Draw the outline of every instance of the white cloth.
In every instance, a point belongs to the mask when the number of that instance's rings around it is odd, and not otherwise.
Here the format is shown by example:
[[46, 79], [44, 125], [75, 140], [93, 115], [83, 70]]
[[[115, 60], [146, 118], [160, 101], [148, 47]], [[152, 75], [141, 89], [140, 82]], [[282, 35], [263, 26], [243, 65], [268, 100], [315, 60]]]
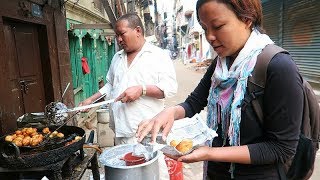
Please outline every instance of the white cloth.
[[[173, 64], [168, 54], [159, 48], [146, 42], [128, 68], [126, 53], [122, 50], [116, 53], [113, 58], [110, 68], [107, 75], [107, 84], [98, 91], [102, 94], [107, 94], [108, 99], [117, 97], [129, 87], [139, 85], [155, 85], [164, 92], [165, 98], [174, 96], [177, 91], [177, 85], [176, 76]], [[158, 99], [146, 96], [142, 96], [133, 102], [127, 103], [116, 102], [111, 104], [110, 119], [110, 126], [115, 132], [115, 137], [134, 137], [139, 123], [143, 120], [149, 119], [153, 117], [162, 110], [164, 109], [164, 99]]]

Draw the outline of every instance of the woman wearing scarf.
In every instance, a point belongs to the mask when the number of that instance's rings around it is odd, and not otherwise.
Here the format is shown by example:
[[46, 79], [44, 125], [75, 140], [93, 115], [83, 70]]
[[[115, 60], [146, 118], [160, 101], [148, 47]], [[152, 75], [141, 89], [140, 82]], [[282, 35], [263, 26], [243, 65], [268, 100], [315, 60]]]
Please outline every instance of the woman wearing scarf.
[[206, 161], [204, 177], [208, 179], [280, 179], [279, 168], [294, 155], [298, 143], [303, 107], [303, 96], [302, 81], [297, 68], [289, 54], [277, 53], [268, 64], [266, 84], [264, 91], [263, 104], [264, 124], [260, 126], [258, 118], [250, 104], [244, 108], [241, 104], [247, 94], [247, 80], [253, 71], [257, 61], [257, 57], [265, 47], [273, 42], [264, 32], [262, 28], [262, 9], [260, 0], [247, 0], [243, 1], [233, 0], [198, 0], [196, 8], [198, 20], [205, 32], [207, 40], [217, 53], [216, 66], [211, 65], [196, 88], [182, 104], [167, 108], [152, 119], [141, 122], [137, 134], [140, 141], [151, 131], [153, 138], [162, 129], [164, 140], [170, 130], [174, 120], [190, 117], [199, 112], [206, 106], [208, 110], [207, 125], [218, 132], [219, 136], [215, 138], [205, 146], [196, 149], [192, 153], [178, 158], [178, 161], [190, 163], [201, 161]]

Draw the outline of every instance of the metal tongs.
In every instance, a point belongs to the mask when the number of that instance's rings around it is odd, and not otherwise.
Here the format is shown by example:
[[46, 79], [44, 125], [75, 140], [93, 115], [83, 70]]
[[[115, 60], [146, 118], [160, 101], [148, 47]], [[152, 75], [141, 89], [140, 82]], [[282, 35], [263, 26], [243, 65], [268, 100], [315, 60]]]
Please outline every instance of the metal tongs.
[[151, 159], [156, 156], [156, 151], [161, 150], [165, 145], [166, 147], [166, 142], [162, 140], [162, 133], [159, 133], [157, 136], [156, 141], [155, 143], [151, 143], [151, 136], [150, 134], [145, 137], [141, 142], [136, 144], [134, 147], [133, 151], [133, 155], [138, 156], [144, 156], [147, 161]]
[[158, 133], [156, 138], [156, 142], [152, 143], [151, 142], [151, 134], [149, 134], [143, 138], [141, 142], [140, 143], [145, 146], [147, 146], [155, 144], [155, 143], [160, 144], [166, 144], [166, 143], [162, 138], [162, 133], [160, 133], [162, 132]]

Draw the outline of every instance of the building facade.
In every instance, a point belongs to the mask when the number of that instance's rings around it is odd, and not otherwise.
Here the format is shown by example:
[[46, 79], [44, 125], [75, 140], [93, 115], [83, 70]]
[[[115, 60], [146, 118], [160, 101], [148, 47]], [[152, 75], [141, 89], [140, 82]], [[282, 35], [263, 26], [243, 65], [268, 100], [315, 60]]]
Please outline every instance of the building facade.
[[196, 4], [196, 0], [189, 1], [187, 0], [176, 0], [175, 5], [176, 23], [177, 35], [177, 39], [180, 47], [181, 57], [186, 61], [195, 61], [199, 62], [208, 59], [215, 58], [216, 54], [210, 46], [206, 39], [205, 35], [203, 30], [199, 24], [196, 17], [196, 10], [195, 8]]
[[[26, 113], [37, 112], [43, 112], [47, 104], [54, 101], [61, 100], [62, 93], [68, 83], [72, 80], [70, 59], [69, 58], [69, 47], [67, 41], [68, 37], [66, 31], [65, 10], [64, 1], [20, 0], [2, 0], [0, 8], [0, 41], [2, 42], [0, 46], [0, 69], [2, 73], [0, 77], [0, 134], [11, 132], [16, 129], [16, 122], [17, 118]], [[69, 106], [73, 106], [73, 96], [72, 91], [67, 91], [63, 99], [64, 103]]]
[[[306, 80], [318, 91], [320, 90], [320, 25], [320, 18], [318, 17], [320, 6], [320, 1], [312, 0], [262, 0], [263, 12], [264, 17], [263, 21], [263, 25], [266, 32], [276, 44], [284, 48], [289, 51], [298, 66], [301, 73]], [[203, 31], [198, 27], [195, 12], [195, 1], [181, 0], [175, 0], [175, 7], [177, 31], [179, 44], [184, 48], [187, 59], [199, 56], [200, 58], [206, 57], [209, 50], [213, 58], [215, 54], [212, 48], [208, 47]]]
[[72, 0], [66, 2], [66, 16], [70, 53], [70, 61], [72, 69], [72, 79], [74, 99], [76, 105], [83, 100], [89, 97], [96, 92], [104, 85], [107, 72], [111, 63], [112, 58], [115, 52], [114, 34], [107, 15], [101, 0]]
[[[114, 0], [105, 1], [105, 5], [103, 0], [70, 0], [66, 2], [66, 8], [67, 26], [70, 50], [70, 59], [72, 67], [72, 80], [74, 88], [73, 90], [75, 102], [77, 104], [93, 94], [106, 83], [105, 78], [113, 57], [118, 48], [115, 41], [115, 35], [112, 26], [112, 19], [116, 20], [117, 18], [126, 13], [135, 12], [140, 16], [144, 24], [145, 30], [145, 36], [149, 36], [153, 34], [154, 30], [154, 25], [153, 12], [148, 8], [153, 6], [153, 1], [148, 0], [128, 1], [122, 4], [120, 1]], [[91, 72], [84, 72], [83, 69], [85, 65]]]

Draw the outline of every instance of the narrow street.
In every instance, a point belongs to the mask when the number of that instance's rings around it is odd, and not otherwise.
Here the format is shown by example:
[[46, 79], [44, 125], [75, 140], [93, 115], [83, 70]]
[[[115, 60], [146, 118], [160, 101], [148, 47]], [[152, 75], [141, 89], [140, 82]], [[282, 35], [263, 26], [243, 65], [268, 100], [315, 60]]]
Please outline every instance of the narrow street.
[[192, 91], [197, 85], [203, 75], [203, 73], [197, 72], [193, 69], [194, 64], [189, 64], [185, 65], [179, 60], [175, 60], [174, 63], [178, 84], [178, 93], [172, 98], [166, 100], [166, 105], [170, 106], [183, 102], [186, 98]]
[[[170, 106], [183, 102], [186, 98], [193, 90], [197, 85], [203, 75], [204, 74], [196, 71], [195, 71], [193, 67], [196, 64], [190, 64], [184, 65], [180, 60], [176, 60], [175, 59], [174, 64], [176, 70], [176, 74], [178, 83], [178, 92], [176, 96], [166, 101], [167, 105]], [[184, 180], [198, 180], [202, 179], [203, 175], [203, 171], [202, 162], [197, 162], [199, 163], [194, 163], [188, 164], [184, 163], [183, 168]], [[202, 118], [205, 119], [206, 113], [205, 111], [201, 111]]]

